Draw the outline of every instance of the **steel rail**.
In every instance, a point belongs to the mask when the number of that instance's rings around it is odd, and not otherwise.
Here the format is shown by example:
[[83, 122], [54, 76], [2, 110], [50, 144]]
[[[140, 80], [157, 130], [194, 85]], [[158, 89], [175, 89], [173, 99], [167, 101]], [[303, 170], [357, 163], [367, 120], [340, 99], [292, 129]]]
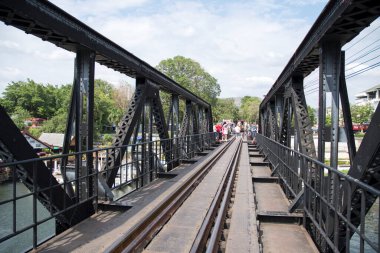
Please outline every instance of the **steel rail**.
[[227, 210], [233, 187], [233, 183], [235, 179], [237, 168], [238, 158], [240, 155], [242, 143], [241, 139], [235, 151], [233, 156], [228, 165], [226, 173], [223, 178], [223, 182], [220, 186], [208, 212], [194, 241], [192, 247], [190, 251], [191, 253], [204, 252], [217, 252], [219, 247], [219, 243], [223, 227], [223, 223], [225, 219]]
[[144, 247], [148, 244], [158, 231], [161, 229], [197, 186], [208, 173], [221, 156], [225, 153], [234, 141], [235, 138], [229, 141], [220, 151], [209, 158], [205, 163], [198, 173], [194, 174], [189, 178], [173, 192], [166, 197], [162, 202], [151, 211], [140, 221], [134, 226], [124, 235], [106, 249], [104, 252], [108, 253], [131, 252], [142, 251]]

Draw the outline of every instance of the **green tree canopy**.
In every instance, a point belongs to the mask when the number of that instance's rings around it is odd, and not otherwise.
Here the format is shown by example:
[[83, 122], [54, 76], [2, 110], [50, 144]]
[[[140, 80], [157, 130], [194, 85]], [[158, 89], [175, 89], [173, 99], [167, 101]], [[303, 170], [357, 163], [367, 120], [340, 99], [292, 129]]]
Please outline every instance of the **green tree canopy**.
[[225, 119], [228, 119], [236, 121], [239, 117], [239, 109], [235, 104], [233, 99], [231, 98], [218, 98], [216, 104], [213, 108], [213, 117], [214, 123], [220, 122]]
[[32, 117], [47, 118], [53, 117], [58, 109], [62, 107], [67, 108], [68, 104], [67, 93], [70, 89], [70, 86], [54, 86], [50, 84], [45, 84], [37, 83], [30, 79], [26, 81], [13, 82], [6, 87], [3, 93], [3, 98], [1, 102], [9, 114], [13, 114], [18, 107], [28, 111]]
[[261, 99], [257, 97], [246, 96], [242, 98], [239, 113], [240, 119], [242, 119], [246, 121], [251, 123], [254, 122], [258, 122], [259, 116], [259, 109], [261, 101]]
[[317, 123], [316, 116], [316, 109], [312, 108], [311, 106], [307, 106], [307, 109], [310, 120], [313, 126]]
[[365, 104], [367, 105], [352, 105], [351, 108], [352, 121], [355, 123], [359, 123], [370, 122], [373, 114], [374, 113], [374, 109], [372, 105], [369, 103]]
[[[65, 131], [68, 111], [70, 103], [72, 85], [70, 84], [59, 86], [40, 84], [28, 79], [26, 82], [22, 81], [12, 83], [8, 85], [3, 93], [3, 97], [0, 102], [5, 108], [19, 128], [23, 129], [25, 119], [31, 117], [36, 117], [49, 119], [40, 127], [31, 130], [32, 134], [38, 137], [43, 132], [53, 132], [62, 133]], [[94, 120], [95, 136], [99, 136], [105, 126], [109, 126], [119, 122], [122, 116], [125, 112], [125, 103], [117, 104], [114, 94], [118, 92], [110, 83], [96, 78], [95, 83]]]
[[170, 58], [162, 61], [156, 66], [157, 69], [165, 74], [174, 80], [182, 86], [208, 102], [213, 106], [215, 106], [217, 101], [217, 97], [220, 94], [221, 90], [216, 78], [212, 77], [209, 73], [205, 71], [199, 63], [189, 58], [186, 58], [182, 56], [175, 56], [174, 58]]
[[28, 111], [21, 107], [17, 106], [14, 110], [14, 111], [11, 117], [13, 121], [20, 130], [23, 130], [25, 127], [25, 123], [24, 125], [25, 119], [30, 118], [30, 114]]

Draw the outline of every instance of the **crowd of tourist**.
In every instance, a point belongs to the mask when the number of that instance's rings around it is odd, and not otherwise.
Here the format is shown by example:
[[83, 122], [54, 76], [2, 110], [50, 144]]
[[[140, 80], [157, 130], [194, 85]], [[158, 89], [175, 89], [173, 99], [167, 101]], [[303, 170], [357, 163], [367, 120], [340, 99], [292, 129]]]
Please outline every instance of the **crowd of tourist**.
[[239, 137], [241, 136], [242, 138], [247, 137], [247, 139], [253, 140], [255, 137], [258, 131], [258, 126], [254, 123], [251, 124], [243, 121], [232, 122], [232, 121], [227, 120], [222, 122], [215, 125], [214, 126], [214, 132], [218, 132], [217, 137], [218, 141], [227, 141], [229, 137], [230, 136], [235, 135]]

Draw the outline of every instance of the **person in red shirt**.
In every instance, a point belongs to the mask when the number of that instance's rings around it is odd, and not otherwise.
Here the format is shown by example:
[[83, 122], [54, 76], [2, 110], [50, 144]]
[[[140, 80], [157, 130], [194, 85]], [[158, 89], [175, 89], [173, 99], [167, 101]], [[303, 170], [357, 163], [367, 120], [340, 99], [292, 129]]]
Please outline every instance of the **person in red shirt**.
[[218, 123], [215, 127], [216, 131], [218, 134], [218, 142], [221, 138], [221, 136], [222, 132], [221, 134], [222, 128], [221, 124]]

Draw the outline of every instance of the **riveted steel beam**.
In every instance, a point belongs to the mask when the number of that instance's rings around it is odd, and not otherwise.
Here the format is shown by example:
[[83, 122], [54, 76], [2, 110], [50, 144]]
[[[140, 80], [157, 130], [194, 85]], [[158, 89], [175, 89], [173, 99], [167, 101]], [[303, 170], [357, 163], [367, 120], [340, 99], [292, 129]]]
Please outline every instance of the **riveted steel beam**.
[[340, 41], [342, 46], [351, 40], [361, 32], [365, 28], [371, 24], [380, 14], [380, 9], [378, 0], [355, 1], [329, 1], [326, 6], [313, 25], [285, 67], [278, 78], [269, 91], [259, 107], [264, 108], [269, 101], [273, 100], [275, 95], [282, 92], [286, 84], [294, 74], [305, 76], [304, 77], [308, 75], [319, 66], [319, 47], [321, 42], [327, 37], [334, 35]]
[[44, 40], [52, 43], [62, 48], [76, 53], [79, 48], [87, 48], [96, 52], [96, 62], [134, 78], [144, 77], [153, 81], [160, 86], [160, 90], [165, 90], [170, 93], [179, 95], [184, 99], [190, 100], [205, 107], [210, 107], [210, 104], [197, 96], [145, 62], [94, 30], [71, 15], [48, 1], [42, 0], [4, 0], [0, 2], [0, 20], [7, 24], [15, 27]]
[[[25, 163], [15, 166], [17, 176], [28, 189], [32, 192], [36, 189], [50, 189], [46, 191], [40, 191], [37, 195], [38, 200], [50, 211], [57, 213], [75, 204], [75, 200], [70, 197], [59, 184], [52, 173], [41, 160]], [[39, 158], [33, 149], [1, 105], [0, 106], [0, 158], [6, 162], [12, 162], [36, 159]], [[56, 231], [59, 233], [68, 228], [78, 223], [92, 214], [93, 210], [92, 201], [88, 201], [76, 207], [68, 210], [60, 214], [56, 217], [57, 221]]]
[[316, 157], [316, 153], [313, 138], [312, 124], [308, 114], [306, 102], [303, 90], [303, 77], [298, 76], [294, 76], [289, 87], [291, 95], [293, 114], [294, 112], [295, 126], [295, 130], [298, 134], [297, 138], [299, 149], [300, 147], [300, 152], [304, 154], [314, 158]]
[[112, 150], [108, 155], [108, 159], [103, 166], [102, 171], [106, 168], [112, 168], [107, 177], [107, 183], [110, 188], [113, 185], [120, 165], [120, 157], [124, 154], [124, 149], [120, 147], [128, 144], [136, 126], [137, 121], [141, 116], [142, 111], [145, 104], [145, 99], [146, 99], [149, 87], [145, 78], [137, 78], [136, 81], [136, 89], [127, 109], [127, 111], [120, 123], [119, 127], [112, 145], [112, 146], [116, 148]]

